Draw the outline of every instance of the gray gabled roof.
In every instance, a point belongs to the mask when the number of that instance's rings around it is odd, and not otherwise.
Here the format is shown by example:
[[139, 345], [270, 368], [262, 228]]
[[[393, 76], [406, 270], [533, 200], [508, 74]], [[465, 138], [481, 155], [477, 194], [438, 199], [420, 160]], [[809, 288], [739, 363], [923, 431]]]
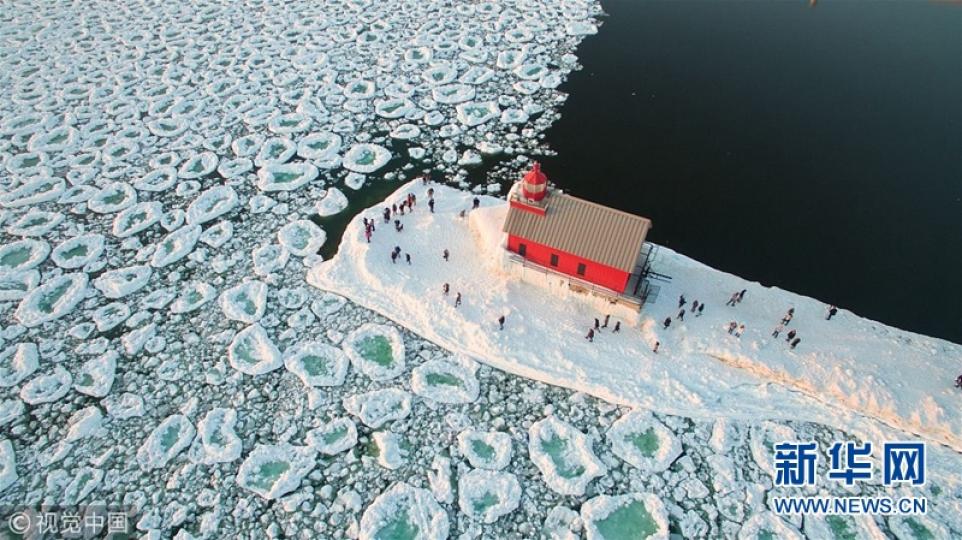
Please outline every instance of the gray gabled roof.
[[544, 216], [511, 206], [503, 227], [504, 232], [627, 272], [632, 272], [651, 224], [648, 219], [555, 191], [551, 191], [543, 204], [547, 208]]

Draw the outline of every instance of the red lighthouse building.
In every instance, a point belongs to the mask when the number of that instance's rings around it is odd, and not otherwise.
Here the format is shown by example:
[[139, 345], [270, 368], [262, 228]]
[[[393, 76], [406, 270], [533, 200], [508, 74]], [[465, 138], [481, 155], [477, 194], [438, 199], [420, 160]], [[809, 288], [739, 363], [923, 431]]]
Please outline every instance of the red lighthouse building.
[[651, 227], [651, 220], [549, 189], [546, 175], [541, 171], [539, 163], [535, 163], [530, 171], [509, 192], [509, 209], [503, 228], [508, 237], [507, 248], [524, 261], [583, 282], [606, 289], [616, 296], [633, 296], [629, 286], [633, 275], [639, 276], [644, 263], [642, 252], [646, 236]]

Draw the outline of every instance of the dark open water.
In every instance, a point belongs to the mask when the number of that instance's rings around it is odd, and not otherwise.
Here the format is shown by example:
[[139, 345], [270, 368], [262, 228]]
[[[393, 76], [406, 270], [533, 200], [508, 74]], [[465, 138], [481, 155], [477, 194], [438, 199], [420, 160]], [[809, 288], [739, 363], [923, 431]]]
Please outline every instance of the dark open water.
[[[547, 140], [560, 155], [543, 161], [549, 177], [566, 191], [654, 219], [651, 239], [722, 270], [824, 300], [888, 324], [962, 343], [962, 6], [920, 2], [823, 0], [811, 9], [804, 1], [761, 2], [602, 0], [608, 15], [598, 35], [586, 38], [577, 52], [585, 70], [573, 73], [562, 89], [571, 94]], [[719, 291], [719, 305], [729, 292]]]

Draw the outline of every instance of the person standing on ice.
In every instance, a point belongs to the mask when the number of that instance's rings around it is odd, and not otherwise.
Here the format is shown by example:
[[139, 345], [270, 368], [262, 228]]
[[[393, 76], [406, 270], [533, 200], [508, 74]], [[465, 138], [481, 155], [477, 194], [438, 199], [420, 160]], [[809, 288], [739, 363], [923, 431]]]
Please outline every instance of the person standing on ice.
[[503, 330], [504, 327], [505, 317], [504, 315], [501, 315], [498, 320], [500, 330]]
[[390, 222], [391, 214], [391, 209], [387, 207], [385, 207], [383, 214], [383, 219], [385, 223], [389, 223]]
[[790, 308], [782, 320], [782, 324], [787, 326], [791, 321], [793, 319], [794, 313], [794, 308]]
[[370, 243], [371, 241], [371, 231], [369, 227], [365, 229], [365, 235], [367, 243]]
[[616, 333], [620, 331], [620, 321], [616, 321], [613, 331], [613, 333]]
[[960, 374], [957, 378], [955, 382], [955, 386], [958, 388], [962, 388], [962, 374]]
[[447, 262], [449, 259], [449, 251], [448, 249], [444, 249], [443, 252], [443, 259]]
[[474, 198], [473, 199], [473, 204], [472, 209], [478, 209], [480, 205], [480, 199], [476, 197]]
[[409, 253], [406, 253], [405, 255], [406, 261], [410, 266], [411, 264], [411, 257]]
[[728, 302], [727, 301], [725, 305], [734, 307], [738, 300], [739, 293], [735, 291], [731, 296]]
[[428, 204], [429, 208], [431, 213], [434, 213], [434, 208], [435, 204], [434, 199], [429, 199]]
[[735, 337], [740, 338], [744, 332], [746, 326], [742, 323], [734, 333]]
[[684, 295], [682, 293], [679, 298], [678, 307], [681, 308], [687, 303], [687, 300], [686, 300]]
[[600, 322], [598, 318], [595, 318], [594, 321], [594, 330], [600, 330]]
[[444, 283], [443, 288], [443, 295], [446, 296], [450, 293], [449, 292], [450, 288], [448, 283]]
[[836, 315], [838, 310], [836, 306], [835, 305], [831, 305], [827, 315], [826, 320], [830, 320]]
[[391, 256], [392, 264], [396, 264], [396, 260], [398, 256], [398, 254], [396, 251], [392, 251]]
[[684, 319], [684, 316], [686, 311], [682, 308], [679, 312], [677, 316], [677, 318], [681, 321], [685, 320]]
[[427, 191], [427, 192], [429, 199], [433, 199], [434, 194], [434, 190], [433, 188], [429, 188]]
[[691, 312], [694, 313], [698, 310], [699, 306], [699, 302], [696, 300], [692, 303]]
[[800, 342], [801, 341], [800, 338], [795, 338], [791, 343], [790, 347], [793, 351], [796, 347]]
[[594, 334], [594, 329], [589, 328], [589, 330], [587, 334], [585, 339], [589, 341], [589, 342], [593, 342]]
[[728, 326], [728, 334], [732, 335], [737, 327], [737, 322], [733, 321], [731, 321]]
[[739, 303], [743, 300], [744, 296], [747, 291], [747, 289], [742, 289], [738, 294], [737, 302]]
[[670, 326], [672, 322], [672, 319], [669, 317], [667, 317], [663, 323], [663, 329], [667, 330]]
[[786, 342], [790, 342], [793, 338], [794, 339], [797, 333], [796, 330], [792, 329], [787, 335]]
[[782, 324], [778, 324], [774, 329], [772, 333], [772, 338], [777, 338], [781, 332], [782, 331], [784, 330], [784, 326]]
[[454, 305], [456, 308], [460, 306], [462, 302], [462, 296], [460, 292], [456, 293], [456, 297]]
[[704, 310], [705, 304], [703, 303], [698, 306], [698, 312], [697, 316], [700, 317], [702, 314]]
[[657, 354], [660, 346], [660, 341], [656, 341], [653, 347], [653, 353]]
[[607, 328], [609, 323], [610, 318], [610, 314], [606, 314], [602, 327], [603, 328]]

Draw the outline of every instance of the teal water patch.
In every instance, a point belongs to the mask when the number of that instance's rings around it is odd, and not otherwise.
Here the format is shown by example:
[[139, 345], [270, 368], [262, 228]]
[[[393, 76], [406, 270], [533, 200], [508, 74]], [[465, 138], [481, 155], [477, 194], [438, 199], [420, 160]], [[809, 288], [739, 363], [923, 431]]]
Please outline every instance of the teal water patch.
[[322, 435], [322, 439], [325, 444], [331, 444], [341, 439], [346, 435], [348, 430], [347, 426], [342, 425]]
[[0, 266], [14, 269], [29, 260], [32, 250], [27, 247], [20, 247], [4, 254], [0, 259]]
[[427, 383], [432, 386], [452, 386], [461, 388], [465, 387], [463, 381], [455, 376], [447, 373], [441, 373], [433, 372], [427, 374], [425, 378]]
[[375, 540], [414, 540], [418, 535], [420, 531], [418, 527], [410, 521], [409, 513], [407, 509], [401, 509], [396, 516], [383, 527], [376, 532], [374, 536]]
[[315, 355], [307, 355], [300, 358], [305, 371], [311, 376], [327, 376], [331, 374], [330, 363], [327, 358], [322, 357]]
[[368, 336], [360, 340], [357, 344], [357, 349], [362, 356], [366, 359], [384, 367], [390, 367], [394, 364], [393, 353], [390, 341], [384, 336], [380, 335]]
[[73, 284], [73, 282], [68, 280], [63, 282], [61, 285], [41, 295], [41, 297], [37, 303], [37, 309], [46, 314], [52, 313], [57, 302], [60, 301]]
[[474, 454], [485, 459], [492, 459], [495, 454], [495, 449], [490, 445], [481, 440], [473, 439], [471, 442], [471, 449]]
[[549, 456], [554, 464], [559, 476], [566, 478], [573, 478], [581, 476], [585, 471], [585, 467], [579, 464], [573, 466], [566, 461], [563, 455], [568, 447], [569, 441], [566, 440], [553, 433], [550, 439], [546, 440], [542, 439], [540, 442], [542, 448]]
[[645, 456], [650, 458], [654, 456], [658, 448], [658, 438], [653, 428], [649, 428], [643, 433], [630, 433], [627, 437], [634, 446]]
[[595, 522], [595, 526], [606, 540], [639, 540], [649, 537], [658, 531], [658, 525], [642, 501], [635, 500], [612, 512], [605, 518]]
[[476, 514], [484, 514], [487, 510], [500, 502], [500, 499], [494, 494], [490, 492], [485, 492], [482, 497], [479, 498], [472, 501], [472, 505], [473, 509]]
[[254, 475], [247, 482], [252, 486], [267, 491], [269, 491], [278, 480], [280, 476], [290, 469], [290, 464], [284, 461], [269, 461], [261, 464]]

